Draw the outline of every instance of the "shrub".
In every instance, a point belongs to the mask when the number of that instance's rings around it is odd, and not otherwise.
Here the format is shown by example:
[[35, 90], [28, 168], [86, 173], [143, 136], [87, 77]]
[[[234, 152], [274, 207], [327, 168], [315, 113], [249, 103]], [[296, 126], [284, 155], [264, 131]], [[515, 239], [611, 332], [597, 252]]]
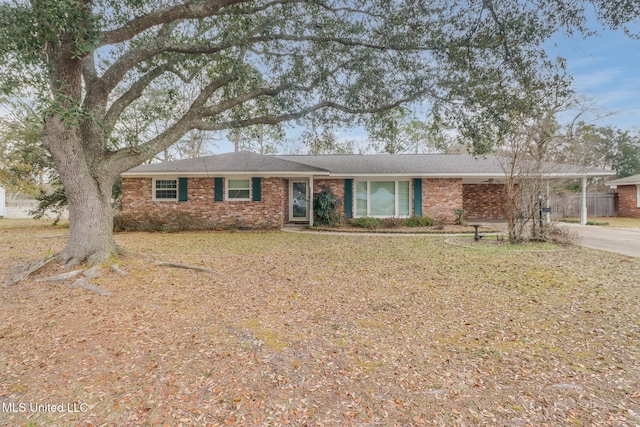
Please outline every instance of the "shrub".
[[398, 218], [384, 218], [381, 220], [381, 224], [382, 228], [396, 228], [401, 227], [405, 225], [405, 220]]
[[377, 218], [367, 217], [363, 217], [352, 220], [351, 225], [358, 227], [364, 228], [373, 229], [381, 228], [382, 224], [381, 220]]
[[422, 216], [418, 216], [414, 215], [405, 220], [405, 224], [404, 225], [408, 227], [427, 227], [432, 226], [433, 222], [430, 217]]
[[191, 216], [176, 212], [160, 217], [154, 214], [138, 215], [119, 213], [114, 216], [113, 221], [113, 227], [114, 231], [161, 232], [173, 232], [203, 230], [212, 230], [217, 228], [217, 223], [214, 221], [198, 217]]
[[122, 231], [131, 231], [150, 232], [165, 231], [165, 222], [155, 215], [144, 215], [146, 216], [127, 214], [123, 213], [119, 213], [113, 216], [113, 230], [117, 232]]
[[544, 239], [553, 243], [561, 245], [568, 245], [573, 244], [579, 240], [580, 236], [574, 231], [566, 227], [559, 226], [553, 223], [545, 225], [544, 232]]
[[316, 223], [320, 225], [325, 225], [336, 226], [340, 221], [340, 217], [336, 209], [341, 203], [331, 192], [330, 187], [323, 187], [315, 198], [313, 208], [314, 206], [314, 212]]

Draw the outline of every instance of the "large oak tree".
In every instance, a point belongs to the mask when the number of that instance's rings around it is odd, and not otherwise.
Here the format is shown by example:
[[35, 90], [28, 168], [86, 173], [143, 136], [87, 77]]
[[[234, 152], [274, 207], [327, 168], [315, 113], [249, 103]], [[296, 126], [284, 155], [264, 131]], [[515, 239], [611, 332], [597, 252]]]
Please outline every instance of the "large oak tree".
[[[101, 261], [118, 250], [112, 236], [111, 188], [118, 175], [168, 148], [191, 130], [218, 131], [263, 124], [274, 124], [314, 116], [314, 120], [335, 121], [348, 119], [353, 115], [378, 113], [408, 102], [423, 100], [433, 105], [461, 102], [468, 88], [482, 87], [485, 99], [469, 97], [468, 108], [476, 118], [499, 108], [514, 108], [498, 96], [502, 87], [518, 85], [521, 79], [536, 79], [532, 70], [549, 63], [539, 47], [561, 21], [548, 19], [557, 11], [574, 11], [580, 2], [551, 2], [550, 6], [523, 1], [473, 0], [469, 1], [443, 0], [168, 0], [14, 0], [0, 5], [0, 81], [3, 94], [31, 97], [43, 120], [43, 143], [50, 152], [65, 189], [69, 204], [70, 236], [60, 260], [64, 262]], [[148, 126], [136, 134], [124, 122], [130, 113], [143, 111], [149, 123], [163, 120], [163, 126]], [[163, 103], [157, 103], [159, 93], [163, 94]]]

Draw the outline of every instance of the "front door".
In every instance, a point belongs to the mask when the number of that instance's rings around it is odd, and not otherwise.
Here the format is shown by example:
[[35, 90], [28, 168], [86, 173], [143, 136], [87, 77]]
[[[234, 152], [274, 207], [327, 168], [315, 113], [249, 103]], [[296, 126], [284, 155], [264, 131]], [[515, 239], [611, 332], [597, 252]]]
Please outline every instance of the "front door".
[[308, 221], [309, 219], [308, 183], [307, 181], [291, 181], [290, 188], [290, 221]]

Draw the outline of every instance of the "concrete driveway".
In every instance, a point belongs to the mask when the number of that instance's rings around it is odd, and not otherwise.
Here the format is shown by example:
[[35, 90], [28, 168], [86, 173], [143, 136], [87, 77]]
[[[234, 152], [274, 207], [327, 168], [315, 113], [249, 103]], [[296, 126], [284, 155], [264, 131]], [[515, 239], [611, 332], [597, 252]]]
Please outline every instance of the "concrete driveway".
[[582, 246], [616, 253], [636, 257], [640, 257], [640, 228], [614, 228], [598, 226], [591, 226], [575, 224], [562, 224], [560, 225], [569, 227], [573, 231], [575, 231], [581, 238], [576, 243]]

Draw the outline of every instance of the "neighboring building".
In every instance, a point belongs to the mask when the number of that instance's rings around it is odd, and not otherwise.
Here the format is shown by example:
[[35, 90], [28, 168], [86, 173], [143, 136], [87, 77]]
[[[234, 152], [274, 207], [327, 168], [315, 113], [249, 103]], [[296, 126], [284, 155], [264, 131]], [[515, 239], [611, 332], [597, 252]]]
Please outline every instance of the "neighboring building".
[[[250, 227], [279, 227], [287, 223], [313, 223], [312, 199], [324, 187], [329, 187], [342, 204], [338, 210], [348, 218], [367, 217], [393, 217], [426, 216], [451, 224], [455, 218], [454, 208], [464, 208], [467, 217], [486, 219], [505, 217], [503, 189], [505, 174], [499, 160], [494, 157], [478, 158], [468, 155], [288, 155], [268, 156], [246, 152], [238, 152], [164, 163], [142, 165], [123, 173], [122, 209], [124, 213], [141, 216], [167, 217], [175, 214], [216, 222], [221, 225], [236, 225]], [[546, 163], [542, 176], [549, 179], [574, 178], [613, 175], [612, 171]]]
[[618, 216], [625, 217], [640, 218], [640, 174], [610, 181], [605, 184], [608, 185], [618, 193]]
[[4, 188], [0, 187], [0, 218], [4, 218], [6, 215], [6, 193]]

